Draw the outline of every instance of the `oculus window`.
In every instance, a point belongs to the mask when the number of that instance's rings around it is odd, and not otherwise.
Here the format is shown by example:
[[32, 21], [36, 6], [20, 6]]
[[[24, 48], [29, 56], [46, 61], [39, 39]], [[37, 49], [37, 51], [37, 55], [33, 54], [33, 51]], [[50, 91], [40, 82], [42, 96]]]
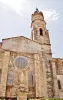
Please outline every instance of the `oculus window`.
[[15, 59], [15, 66], [18, 68], [23, 69], [27, 68], [28, 62], [27, 57], [21, 56], [17, 57]]

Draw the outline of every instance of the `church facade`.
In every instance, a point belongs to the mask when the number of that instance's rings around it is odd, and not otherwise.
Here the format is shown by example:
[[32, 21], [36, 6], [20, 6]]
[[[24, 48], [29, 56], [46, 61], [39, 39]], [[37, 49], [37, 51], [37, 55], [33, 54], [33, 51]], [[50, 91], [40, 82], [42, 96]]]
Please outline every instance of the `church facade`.
[[63, 59], [57, 58], [52, 58], [51, 44], [50, 43], [49, 32], [46, 28], [46, 22], [44, 20], [44, 16], [42, 12], [37, 9], [36, 10], [32, 15], [31, 32], [31, 39], [27, 38], [23, 36], [9, 38], [3, 39], [1, 43], [0, 44], [0, 96], [1, 98], [5, 97], [6, 99], [10, 99], [27, 100], [27, 98], [36, 97], [53, 98], [63, 98]]

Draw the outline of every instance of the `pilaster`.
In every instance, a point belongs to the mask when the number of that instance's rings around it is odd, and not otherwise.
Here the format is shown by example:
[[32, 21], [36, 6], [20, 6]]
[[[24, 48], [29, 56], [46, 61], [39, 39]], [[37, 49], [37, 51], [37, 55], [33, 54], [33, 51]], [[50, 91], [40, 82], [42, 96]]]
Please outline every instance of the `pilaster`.
[[40, 58], [39, 54], [34, 54], [35, 62], [35, 75], [36, 89], [36, 97], [47, 97], [47, 90], [46, 77], [45, 64], [44, 60], [41, 58]]
[[6, 86], [7, 78], [8, 66], [10, 54], [10, 52], [6, 51], [4, 52], [3, 61], [2, 70], [1, 83], [2, 96], [5, 96], [6, 94]]
[[54, 82], [54, 97], [57, 98], [59, 97], [59, 93], [58, 89], [57, 80], [56, 69], [55, 62], [53, 60], [52, 65], [53, 76]]

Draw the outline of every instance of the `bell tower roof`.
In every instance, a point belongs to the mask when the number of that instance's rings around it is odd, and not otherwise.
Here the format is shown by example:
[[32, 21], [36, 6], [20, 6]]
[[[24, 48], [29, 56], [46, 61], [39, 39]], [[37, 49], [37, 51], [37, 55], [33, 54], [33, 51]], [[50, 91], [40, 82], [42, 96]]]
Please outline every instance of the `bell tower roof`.
[[38, 14], [44, 17], [43, 12], [39, 11], [37, 7], [36, 8], [36, 9], [32, 15], [34, 15]]
[[44, 20], [44, 16], [42, 12], [37, 9], [39, 8], [36, 8], [36, 9], [32, 15], [31, 20], [32, 18], [32, 22], [40, 20], [41, 22], [41, 20], [45, 22]]

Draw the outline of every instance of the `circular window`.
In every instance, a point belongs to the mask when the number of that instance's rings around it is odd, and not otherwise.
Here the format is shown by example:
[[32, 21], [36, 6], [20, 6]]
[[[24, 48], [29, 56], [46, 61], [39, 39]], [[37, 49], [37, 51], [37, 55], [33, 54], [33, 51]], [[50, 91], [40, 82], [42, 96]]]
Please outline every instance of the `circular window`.
[[22, 57], [16, 57], [15, 60], [15, 66], [21, 69], [23, 69], [27, 67], [28, 63], [28, 61], [26, 57], [20, 56]]

